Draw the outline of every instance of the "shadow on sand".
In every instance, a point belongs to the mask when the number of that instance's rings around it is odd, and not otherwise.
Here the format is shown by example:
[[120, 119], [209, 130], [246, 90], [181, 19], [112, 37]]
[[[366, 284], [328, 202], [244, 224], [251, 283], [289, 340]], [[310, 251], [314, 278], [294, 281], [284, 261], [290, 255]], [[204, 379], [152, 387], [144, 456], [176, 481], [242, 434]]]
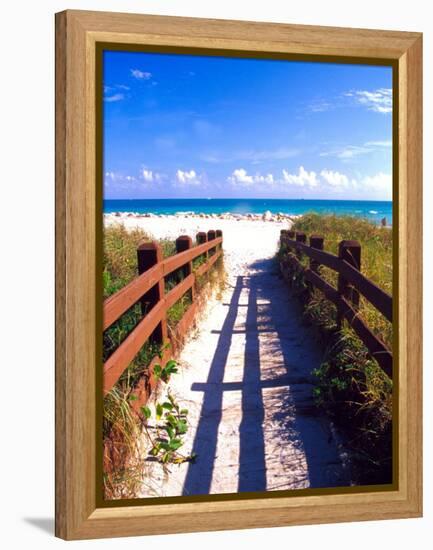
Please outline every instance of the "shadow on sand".
[[[189, 463], [182, 495], [206, 494], [210, 493], [222, 413], [223, 395], [226, 391], [241, 391], [242, 418], [239, 427], [238, 492], [252, 492], [295, 487], [331, 487], [348, 485], [349, 481], [328, 421], [314, 406], [312, 395], [313, 382], [310, 373], [320, 362], [322, 353], [314, 329], [302, 325], [300, 306], [279, 277], [274, 259], [257, 261], [251, 266], [251, 275], [237, 277], [224, 323], [219, 332], [219, 337], [206, 383], [193, 385], [191, 389], [204, 392], [201, 412], [192, 450], [198, 455], [195, 463]], [[223, 382], [233, 335], [244, 331], [235, 328], [239, 308], [246, 305], [239, 303], [241, 292], [245, 288], [249, 291], [245, 325], [244, 369], [242, 382]], [[306, 468], [282, 467], [281, 476], [271, 482], [267, 480], [264, 424], [266, 411], [270, 412], [271, 422], [280, 442], [278, 454], [290, 461], [292, 456], [305, 456]], [[273, 337], [266, 342], [266, 355], [280, 357], [281, 368], [276, 373], [260, 359], [260, 333], [273, 333]]]

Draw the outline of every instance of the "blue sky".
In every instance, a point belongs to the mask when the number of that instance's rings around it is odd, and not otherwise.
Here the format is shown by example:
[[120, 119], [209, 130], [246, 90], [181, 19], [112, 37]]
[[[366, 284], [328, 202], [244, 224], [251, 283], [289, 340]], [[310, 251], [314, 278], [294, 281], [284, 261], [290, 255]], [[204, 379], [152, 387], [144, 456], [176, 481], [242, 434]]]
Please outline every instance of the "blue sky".
[[231, 198], [287, 198], [391, 200], [392, 193], [392, 69], [388, 67], [195, 56], [105, 51], [103, 64], [104, 108], [104, 198]]

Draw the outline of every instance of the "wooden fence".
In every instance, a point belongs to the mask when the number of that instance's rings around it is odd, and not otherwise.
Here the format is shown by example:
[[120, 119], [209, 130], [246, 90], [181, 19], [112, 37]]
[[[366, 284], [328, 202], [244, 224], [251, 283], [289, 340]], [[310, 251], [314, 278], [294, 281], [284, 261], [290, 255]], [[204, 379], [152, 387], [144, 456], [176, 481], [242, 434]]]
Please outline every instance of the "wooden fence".
[[[356, 241], [344, 240], [339, 243], [339, 255], [337, 256], [323, 251], [324, 245], [324, 237], [317, 235], [310, 236], [308, 245], [306, 233], [282, 230], [280, 238], [281, 245], [285, 245], [294, 254], [288, 254], [280, 263], [280, 269], [286, 281], [290, 283], [290, 272], [294, 269], [301, 270], [307, 282], [318, 289], [337, 306], [337, 323], [340, 327], [342, 322], [345, 318], [355, 332], [365, 345], [371, 355], [388, 375], [392, 378], [392, 353], [387, 347], [370, 329], [360, 317], [358, 311], [360, 293], [389, 321], [392, 322], [393, 308], [392, 297], [385, 292], [361, 273], [361, 245]], [[338, 283], [336, 289], [321, 277], [319, 268], [322, 264], [338, 273]], [[304, 253], [309, 259], [309, 267], [304, 268], [299, 260]]]
[[[103, 368], [103, 377], [104, 393], [109, 392], [146, 342], [151, 338], [164, 348], [164, 344], [169, 343], [167, 324], [167, 311], [187, 293], [191, 292], [192, 303], [176, 326], [176, 336], [182, 336], [193, 323], [197, 307], [195, 296], [196, 278], [202, 276], [211, 268], [221, 255], [223, 240], [222, 231], [211, 230], [206, 233], [201, 232], [196, 235], [197, 245], [193, 246], [191, 236], [180, 236], [176, 241], [176, 254], [163, 260], [161, 246], [156, 242], [143, 243], [137, 248], [138, 268], [138, 277], [103, 302], [103, 330], [105, 331], [135, 304], [141, 303], [143, 317], [137, 325], [106, 361]], [[168, 360], [172, 353], [167, 346], [162, 358], [156, 357], [152, 360], [147, 370], [147, 375], [141, 379], [134, 392], [137, 400], [130, 403], [136, 408], [144, 403], [155, 385], [155, 381], [152, 372], [156, 363]], [[183, 279], [166, 293], [165, 288], [165, 278], [175, 272], [182, 272]], [[202, 258], [204, 262], [193, 271], [193, 261], [198, 258]]]

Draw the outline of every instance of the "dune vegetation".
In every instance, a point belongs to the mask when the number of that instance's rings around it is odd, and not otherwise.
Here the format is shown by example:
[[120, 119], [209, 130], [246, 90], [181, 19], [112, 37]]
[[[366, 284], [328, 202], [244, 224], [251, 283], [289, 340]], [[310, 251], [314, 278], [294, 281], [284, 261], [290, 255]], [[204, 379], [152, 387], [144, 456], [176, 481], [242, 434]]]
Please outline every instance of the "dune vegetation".
[[[145, 462], [140, 454], [140, 435], [142, 431], [142, 425], [130, 406], [130, 400], [134, 397], [132, 392], [138, 381], [147, 371], [150, 361], [162, 351], [159, 345], [149, 340], [143, 346], [110, 392], [104, 397], [103, 406], [104, 478], [104, 491], [106, 499], [129, 498], [136, 496], [143, 479]], [[107, 298], [122, 288], [138, 275], [137, 260], [137, 248], [140, 243], [154, 239], [140, 228], [128, 230], [121, 224], [114, 224], [104, 228], [103, 273], [103, 299]], [[103, 333], [103, 361], [105, 362], [143, 318], [141, 303], [136, 303]], [[225, 283], [224, 263], [222, 256], [207, 274], [197, 280], [196, 291], [198, 295], [198, 307], [211, 292], [221, 293]], [[167, 325], [173, 348], [182, 344], [176, 339], [175, 330], [177, 324], [191, 304], [191, 294], [187, 293], [167, 311]], [[181, 268], [164, 279], [166, 293], [183, 279], [183, 272]], [[176, 253], [175, 240], [159, 240], [164, 259]], [[197, 259], [193, 264], [193, 270], [203, 263], [204, 259]]]
[[[314, 392], [317, 405], [325, 409], [344, 433], [351, 451], [354, 481], [358, 484], [369, 483], [390, 483], [392, 474], [392, 381], [369, 355], [365, 346], [346, 322], [338, 329], [336, 308], [317, 288], [308, 293], [301, 272], [295, 279], [295, 287], [304, 300], [304, 310], [305, 320], [320, 327], [320, 336], [324, 349], [323, 363], [313, 371], [316, 381]], [[308, 237], [314, 234], [324, 236], [324, 250], [337, 255], [339, 242], [345, 239], [356, 240], [361, 244], [361, 272], [388, 293], [392, 294], [393, 265], [392, 229], [378, 226], [364, 219], [346, 216], [307, 214], [295, 221], [292, 230], [305, 232]], [[361, 296], [359, 314], [373, 332], [391, 349], [393, 341], [392, 323], [388, 321], [366, 300]], [[336, 288], [337, 273], [321, 265], [320, 275]], [[278, 253], [280, 258], [289, 252], [283, 248]], [[304, 255], [300, 262], [307, 267], [308, 259]]]

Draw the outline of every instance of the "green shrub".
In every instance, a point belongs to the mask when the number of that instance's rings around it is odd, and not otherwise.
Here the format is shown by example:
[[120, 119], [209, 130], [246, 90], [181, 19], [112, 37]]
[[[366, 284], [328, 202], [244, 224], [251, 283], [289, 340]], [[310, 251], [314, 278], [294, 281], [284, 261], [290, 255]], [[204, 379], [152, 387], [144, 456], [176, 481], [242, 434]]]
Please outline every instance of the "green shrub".
[[[359, 483], [390, 483], [392, 473], [392, 382], [375, 360], [371, 358], [365, 346], [346, 322], [339, 331], [337, 324], [337, 309], [318, 289], [309, 289], [300, 270], [292, 274], [295, 289], [306, 298], [304, 310], [305, 319], [320, 328], [324, 339], [325, 353], [323, 364], [313, 371], [317, 382], [314, 393], [317, 405], [325, 409], [345, 433], [353, 455], [354, 479]], [[379, 227], [366, 220], [347, 216], [322, 216], [315, 214], [308, 214], [297, 220], [291, 229], [305, 232], [308, 237], [314, 234], [324, 236], [324, 250], [337, 255], [339, 242], [346, 239], [359, 241], [361, 245], [361, 272], [387, 292], [392, 294], [392, 231], [388, 228]], [[359, 314], [369, 327], [388, 347], [392, 349], [392, 324], [361, 296]], [[336, 288], [338, 277], [336, 273], [321, 265], [319, 275]], [[280, 261], [292, 252], [281, 246], [278, 256]], [[301, 263], [305, 268], [309, 262], [307, 256], [302, 256]]]
[[[106, 498], [132, 498], [136, 496], [143, 479], [144, 465], [138, 445], [142, 427], [133, 413], [129, 403], [138, 380], [146, 374], [150, 361], [164, 350], [157, 343], [149, 340], [143, 346], [112, 389], [105, 397], [103, 403], [104, 477], [104, 492]], [[140, 229], [128, 230], [121, 224], [104, 228], [103, 284], [103, 295], [105, 300], [138, 276], [137, 247], [141, 242], [153, 240], [151, 236]], [[135, 304], [103, 333], [103, 361], [105, 362], [143, 318], [141, 303]], [[212, 290], [217, 284], [220, 290], [224, 287], [225, 275], [222, 257], [214, 265], [212, 269], [197, 282], [197, 297], [203, 301], [207, 290]], [[174, 341], [173, 331], [191, 304], [191, 291], [187, 291], [167, 312], [167, 322], [174, 349], [178, 349], [180, 344], [178, 340]], [[165, 292], [168, 292], [184, 279], [184, 271], [180, 269], [165, 277]], [[165, 258], [176, 253], [175, 241], [159, 240]], [[165, 461], [178, 461], [182, 458], [177, 449], [170, 449], [169, 455], [161, 454]], [[186, 417], [185, 410], [176, 410], [177, 402], [173, 406], [179, 421], [184, 421]], [[205, 260], [204, 256], [193, 262], [193, 270], [197, 269]], [[160, 429], [170, 432], [169, 422]], [[173, 439], [176, 444], [179, 437], [178, 429]]]

